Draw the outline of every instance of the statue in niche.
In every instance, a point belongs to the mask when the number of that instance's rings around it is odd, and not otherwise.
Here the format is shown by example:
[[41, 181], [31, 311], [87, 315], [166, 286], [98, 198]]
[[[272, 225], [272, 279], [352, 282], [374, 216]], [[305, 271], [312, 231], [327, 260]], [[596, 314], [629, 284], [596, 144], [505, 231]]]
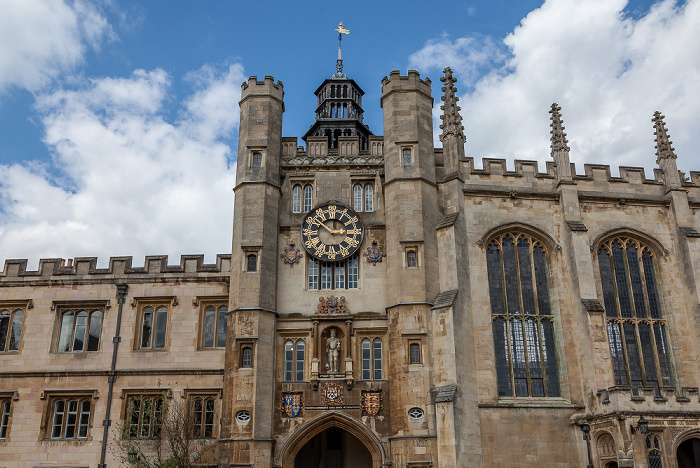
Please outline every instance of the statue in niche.
[[336, 333], [335, 329], [331, 329], [329, 338], [326, 341], [326, 346], [325, 348], [327, 353], [328, 361], [326, 364], [326, 371], [332, 373], [337, 373], [338, 371], [339, 354], [341, 346], [340, 340], [336, 337]]

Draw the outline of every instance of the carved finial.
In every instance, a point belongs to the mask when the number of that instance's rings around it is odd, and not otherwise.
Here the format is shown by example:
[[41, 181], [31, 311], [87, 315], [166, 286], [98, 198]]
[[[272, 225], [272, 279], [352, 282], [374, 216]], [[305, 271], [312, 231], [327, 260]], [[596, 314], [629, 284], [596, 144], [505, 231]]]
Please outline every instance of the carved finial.
[[658, 111], [655, 111], [652, 120], [655, 130], [656, 153], [657, 157], [656, 163], [658, 164], [661, 159], [678, 159], [674, 152], [674, 148], [671, 146], [672, 142], [669, 138], [668, 132], [665, 126], [664, 120], [665, 116]]
[[467, 141], [463, 131], [462, 118], [459, 112], [462, 109], [456, 104], [459, 99], [456, 95], [456, 89], [454, 84], [458, 80], [453, 77], [451, 68], [447, 67], [444, 71], [445, 76], [439, 79], [446, 84], [442, 89], [445, 95], [440, 98], [445, 103], [440, 107], [444, 114], [440, 117], [443, 122], [440, 126], [442, 133], [439, 140], [443, 141], [448, 135], [457, 136], [463, 142]]
[[555, 152], [562, 151], [571, 151], [567, 144], [568, 142], [564, 128], [563, 121], [560, 114], [561, 108], [557, 103], [553, 103], [550, 111], [551, 117], [551, 152], [553, 157]]

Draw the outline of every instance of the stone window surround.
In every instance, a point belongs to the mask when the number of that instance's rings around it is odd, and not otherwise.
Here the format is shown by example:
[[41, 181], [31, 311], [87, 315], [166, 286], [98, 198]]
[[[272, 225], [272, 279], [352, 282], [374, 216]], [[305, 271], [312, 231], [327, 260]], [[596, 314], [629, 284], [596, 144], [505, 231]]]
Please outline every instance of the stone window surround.
[[12, 322], [14, 318], [14, 314], [19, 310], [23, 311], [23, 320], [20, 334], [20, 338], [17, 350], [11, 350], [5, 351], [4, 349], [0, 349], [0, 354], [20, 354], [23, 347], [23, 339], [25, 327], [24, 324], [26, 321], [28, 310], [33, 308], [33, 303], [32, 299], [27, 299], [25, 300], [6, 300], [0, 301], [0, 310], [8, 310], [10, 313], [10, 321], [8, 325], [5, 348], [7, 348], [9, 341], [9, 333], [11, 332]]
[[214, 414], [212, 435], [209, 437], [200, 437], [206, 439], [213, 439], [218, 437], [220, 425], [220, 419], [217, 415], [221, 414], [221, 401], [223, 393], [223, 388], [185, 388], [181, 394], [181, 398], [185, 399], [188, 410], [192, 410], [195, 398], [200, 398], [205, 401], [210, 398], [214, 400]]
[[[375, 202], [376, 196], [374, 184], [375, 184], [375, 178], [367, 176], [352, 176], [350, 183], [350, 197], [351, 201], [350, 206], [355, 212], [367, 212], [367, 213], [376, 211], [376, 203]], [[360, 193], [361, 199], [360, 201], [361, 209], [356, 209], [355, 198], [355, 187], [359, 185], [361, 190]], [[367, 210], [366, 202], [367, 194], [367, 187], [371, 187], [372, 195], [372, 210]]]
[[[385, 380], [387, 369], [385, 356], [386, 352], [384, 335], [370, 334], [366, 334], [358, 334], [356, 339], [357, 345], [356, 356], [356, 360], [359, 364], [360, 381], [378, 381]], [[363, 365], [363, 350], [362, 345], [365, 340], [368, 340], [370, 345], [370, 367], [369, 365], [370, 378], [368, 379], [363, 378], [363, 374], [364, 370]], [[381, 379], [375, 379], [375, 350], [374, 345], [376, 339], [381, 343]], [[357, 329], [355, 331], [357, 334]]]
[[[242, 245], [241, 247], [243, 254], [242, 253], [241, 270], [242, 272], [248, 274], [254, 274], [259, 273], [260, 269], [260, 253], [262, 249], [262, 245]], [[256, 255], [256, 268], [253, 272], [248, 270], [248, 259], [249, 255]]]
[[[256, 350], [257, 338], [251, 337], [236, 337], [236, 351], [238, 354], [235, 361], [237, 364], [238, 369], [246, 369], [251, 370], [255, 368]], [[251, 362], [250, 366], [243, 366], [243, 353], [245, 349], [251, 349]]]
[[[398, 241], [404, 250], [403, 260], [403, 267], [407, 269], [420, 269], [422, 265], [423, 249], [423, 241]], [[409, 266], [409, 252], [415, 253], [415, 266]]]
[[[228, 307], [228, 296], [199, 296], [193, 300], [193, 306], [199, 307], [198, 331], [197, 348], [199, 350], [221, 350], [226, 348], [217, 346], [218, 336], [218, 329], [219, 311], [221, 307]], [[216, 310], [215, 321], [215, 333], [214, 338], [215, 342], [213, 347], [204, 347], [205, 317], [206, 309], [213, 306]]]
[[[247, 146], [248, 151], [249, 155], [248, 167], [256, 169], [260, 168], [264, 168], [266, 165], [266, 152], [267, 146]], [[261, 155], [260, 166], [254, 166], [254, 156], [256, 153]]]
[[[94, 422], [95, 402], [99, 397], [99, 392], [95, 389], [48, 389], [41, 392], [40, 399], [47, 401], [43, 409], [40, 430], [42, 440], [67, 441], [82, 443], [92, 441], [91, 428]], [[63, 438], [51, 438], [53, 425], [54, 407], [57, 400], [64, 400], [67, 402], [71, 400], [78, 400], [78, 414], [80, 414], [80, 406], [82, 401], [90, 400], [90, 410], [88, 422], [87, 435], [84, 439], [76, 437], [67, 439]], [[64, 433], [67, 416], [64, 408], [64, 413], [61, 432]], [[79, 429], [79, 420], [76, 420], [76, 434]]]
[[[172, 399], [173, 395], [171, 388], [143, 388], [139, 389], [129, 388], [122, 389], [120, 397], [123, 401], [120, 412], [121, 420], [125, 423], [124, 431], [128, 430], [129, 421], [128, 418], [130, 401], [135, 398], [154, 398], [161, 397], [163, 401], [162, 411], [164, 415], [168, 400]], [[141, 419], [138, 424], [138, 430], [141, 431]], [[142, 438], [140, 437], [132, 437], [135, 438]]]
[[[110, 301], [106, 300], [96, 301], [80, 300], [74, 301], [53, 301], [51, 308], [54, 312], [54, 324], [52, 334], [51, 346], [50, 348], [52, 353], [68, 354], [81, 353], [93, 353], [101, 351], [107, 313], [110, 308]], [[73, 332], [71, 335], [71, 350], [63, 351], [58, 350], [62, 326], [62, 318], [65, 312], [72, 311], [76, 313], [84, 310], [88, 312], [88, 322], [85, 326], [89, 327], [93, 312], [98, 310], [102, 312], [100, 331], [100, 337], [97, 350], [88, 351], [86, 342], [84, 350], [72, 351]], [[74, 333], [76, 325], [74, 316], [72, 327]]]
[[[148, 297], [134, 297], [131, 306], [136, 309], [135, 313], [134, 340], [132, 348], [134, 351], [145, 352], [164, 352], [168, 350], [170, 345], [170, 335], [173, 310], [179, 303], [176, 296], [150, 296]], [[158, 308], [162, 306], [167, 307], [167, 319], [165, 335], [165, 342], [163, 348], [155, 348], [152, 341], [150, 348], [142, 348], [141, 343], [143, 324], [143, 313], [145, 308], [152, 307], [154, 311], [154, 324]], [[153, 332], [155, 335], [155, 326], [153, 326]]]
[[[416, 148], [418, 144], [418, 141], [412, 141], [399, 141], [395, 142], [395, 143], [399, 149], [399, 166], [412, 166], [417, 165], [417, 158]], [[404, 162], [404, 151], [409, 149], [410, 153], [410, 162]]]
[[[12, 418], [14, 406], [13, 402], [19, 400], [18, 391], [4, 391], [0, 393], [0, 431], [4, 428], [5, 436], [0, 439], [0, 445], [10, 441], [10, 436], [13, 417]], [[5, 410], [5, 405], [8, 405], [7, 420], [4, 419], [6, 415]]]
[[[402, 334], [402, 338], [404, 342], [405, 356], [405, 365], [408, 365], [409, 369], [423, 367], [424, 363], [424, 348], [427, 337], [427, 333], [409, 333], [407, 334]], [[411, 362], [411, 356], [410, 354], [411, 346], [415, 344], [419, 345], [419, 352], [420, 362], [414, 363]]]
[[[313, 200], [316, 196], [315, 191], [315, 182], [314, 175], [306, 173], [303, 175], [289, 175], [290, 186], [292, 187], [290, 195], [290, 211], [295, 214], [307, 213], [311, 210], [305, 210], [305, 188], [310, 185], [311, 189], [311, 208], [313, 208]], [[299, 209], [297, 212], [294, 208], [294, 189], [296, 186], [300, 186], [299, 201]]]

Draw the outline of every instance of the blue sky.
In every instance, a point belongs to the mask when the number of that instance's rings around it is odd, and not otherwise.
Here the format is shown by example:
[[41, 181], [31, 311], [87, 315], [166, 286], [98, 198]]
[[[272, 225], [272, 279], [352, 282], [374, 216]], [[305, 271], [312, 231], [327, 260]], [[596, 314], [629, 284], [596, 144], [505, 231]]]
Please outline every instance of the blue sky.
[[475, 158], [494, 157], [539, 160], [542, 169], [549, 158], [549, 107], [555, 100], [561, 107], [578, 173], [584, 162], [620, 165], [643, 166], [651, 178], [655, 164], [651, 115], [657, 109], [665, 113], [681, 171], [700, 170], [697, 129], [700, 124], [700, 40], [700, 0], [676, 1], [626, 0], [482, 0], [429, 4], [425, 2], [357, 2], [333, 8], [333, 2], [134, 1], [0, 0], [0, 263], [9, 258], [30, 258], [30, 267], [36, 266], [39, 258], [97, 256], [105, 266], [109, 256], [133, 255], [135, 264], [143, 263], [143, 255], [168, 254], [176, 264], [180, 254], [203, 253], [208, 262], [230, 249], [240, 83], [250, 75], [272, 75], [285, 86], [284, 136], [301, 136], [313, 121], [315, 87], [334, 72], [339, 20], [351, 31], [343, 40], [344, 71], [365, 90], [365, 121], [376, 134], [381, 134], [380, 81], [392, 70], [416, 69], [433, 80], [436, 126], [439, 122], [440, 76], [445, 65], [455, 70], [467, 137], [466, 154]]

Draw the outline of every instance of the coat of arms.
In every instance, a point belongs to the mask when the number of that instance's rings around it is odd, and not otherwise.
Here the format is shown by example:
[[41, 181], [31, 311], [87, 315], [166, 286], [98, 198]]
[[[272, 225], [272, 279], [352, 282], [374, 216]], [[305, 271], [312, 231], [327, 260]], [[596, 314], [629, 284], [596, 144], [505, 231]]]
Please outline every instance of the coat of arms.
[[319, 303], [317, 307], [317, 313], [326, 315], [331, 314], [347, 314], [347, 308], [344, 296], [337, 298], [335, 296], [331, 296], [327, 298], [321, 297], [319, 299]]
[[341, 383], [337, 382], [330, 382], [323, 385], [322, 390], [321, 399], [322, 405], [332, 406], [341, 405], [343, 404], [343, 388]]
[[300, 260], [301, 256], [300, 251], [292, 246], [286, 248], [284, 252], [281, 256], [284, 262], [290, 265], [291, 267]]
[[364, 255], [367, 259], [368, 262], [371, 262], [375, 266], [377, 262], [381, 262], [383, 255], [383, 250], [379, 247], [375, 241], [372, 246], [369, 247]]
[[301, 409], [301, 394], [296, 393], [294, 394], [284, 394], [284, 399], [283, 408], [286, 414], [291, 418], [295, 418], [299, 413]]
[[363, 395], [362, 404], [362, 408], [368, 415], [373, 416], [377, 415], [381, 408], [381, 393], [377, 392], [364, 392]]

